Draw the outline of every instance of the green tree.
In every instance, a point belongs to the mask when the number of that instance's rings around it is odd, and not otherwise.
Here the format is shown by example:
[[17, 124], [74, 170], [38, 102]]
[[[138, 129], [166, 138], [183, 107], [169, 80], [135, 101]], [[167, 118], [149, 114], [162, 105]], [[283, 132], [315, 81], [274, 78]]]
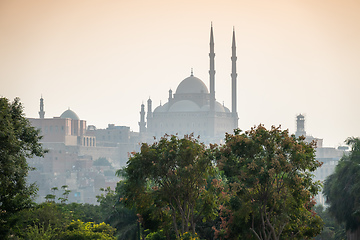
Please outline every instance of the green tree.
[[62, 197], [59, 197], [58, 200], [62, 203], [66, 203], [68, 201], [68, 197], [71, 191], [72, 190], [68, 190], [68, 185], [64, 185], [60, 188], [65, 192], [62, 193]]
[[[16, 224], [11, 228], [11, 235], [21, 239], [60, 239], [66, 236], [66, 239], [79, 235], [82, 237], [78, 239], [92, 239], [85, 237], [89, 235], [95, 238], [100, 240], [98, 230], [95, 235], [94, 230], [85, 231], [83, 227], [92, 228], [95, 226], [106, 226], [103, 219], [107, 219], [107, 212], [100, 212], [100, 206], [96, 205], [71, 203], [72, 204], [45, 202], [30, 208], [22, 210], [14, 215]], [[113, 237], [115, 229], [112, 228], [110, 236]], [[122, 238], [126, 240], [131, 238]]]
[[94, 161], [93, 165], [96, 166], [112, 166], [110, 162], [104, 157], [102, 157], [98, 158], [98, 159]]
[[[123, 172], [126, 178], [124, 185], [124, 196], [123, 200], [128, 207], [135, 207], [140, 216], [143, 221], [145, 228], [151, 228], [150, 223], [153, 219], [154, 230], [161, 228], [166, 232], [172, 221], [172, 229], [178, 237], [186, 232], [191, 232], [195, 234], [196, 223], [208, 219], [215, 217], [217, 208], [214, 196], [211, 192], [213, 189], [208, 182], [209, 177], [214, 174], [213, 157], [212, 151], [199, 142], [191, 136], [186, 136], [181, 139], [175, 136], [166, 136], [151, 145], [145, 144], [141, 145], [141, 152], [135, 154], [130, 158], [126, 167]], [[166, 233], [169, 238], [169, 231]]]
[[114, 228], [113, 228], [109, 225], [104, 223], [96, 224], [91, 222], [85, 223], [79, 220], [71, 222], [67, 227], [65, 232], [60, 233], [58, 239], [61, 240], [89, 240], [93, 239], [106, 240], [115, 240], [114, 234], [115, 230]]
[[58, 236], [58, 229], [54, 229], [50, 226], [44, 227], [46, 226], [41, 226], [33, 225], [35, 226], [30, 225], [26, 230], [27, 230], [24, 234], [24, 239], [28, 239], [45, 240], [49, 240], [56, 239]]
[[0, 101], [0, 238], [5, 238], [9, 229], [9, 217], [13, 214], [31, 205], [33, 197], [37, 189], [34, 183], [29, 185], [25, 182], [29, 170], [31, 170], [27, 163], [26, 158], [30, 158], [34, 156], [43, 156], [45, 151], [39, 142], [41, 138], [39, 131], [32, 127], [24, 115], [22, 106], [19, 99], [16, 97], [12, 103], [7, 99], [1, 96]]
[[315, 205], [314, 210], [324, 222], [324, 226], [322, 231], [319, 235], [315, 237], [315, 240], [347, 240], [346, 235], [345, 226], [343, 223], [339, 224], [329, 211], [330, 210], [321, 205]]
[[120, 181], [117, 186], [115, 191], [111, 190], [110, 187], [101, 190], [103, 193], [99, 196], [97, 196], [97, 199], [100, 204], [99, 208], [104, 216], [102, 221], [110, 225], [116, 229], [116, 233], [115, 234], [118, 238], [118, 240], [138, 240], [139, 230], [140, 232], [138, 218], [134, 210], [126, 208], [123, 202], [119, 201], [123, 193], [123, 181]]
[[83, 203], [76, 203], [72, 203], [64, 204], [60, 204], [60, 205], [64, 211], [70, 212], [72, 216], [72, 219], [76, 220], [78, 219], [84, 222], [92, 222], [99, 223], [104, 222], [106, 218], [108, 213], [101, 210], [100, 206], [98, 205], [94, 205], [86, 203], [82, 204]]
[[302, 138], [298, 139], [289, 135], [288, 131], [281, 131], [279, 127], [273, 127], [268, 131], [262, 124], [243, 133], [238, 129], [232, 134], [226, 134], [225, 144], [221, 149], [218, 162], [219, 168], [223, 170], [229, 184], [227, 204], [221, 207], [222, 223], [220, 229], [216, 230], [216, 234], [219, 238], [234, 239], [240, 237], [248, 239], [303, 239], [316, 236], [320, 232], [322, 225], [321, 220], [311, 209], [314, 203], [310, 199], [319, 191], [320, 183], [312, 181], [312, 172], [321, 165], [315, 158], [313, 145], [305, 143]]
[[32, 236], [42, 236], [45, 238], [51, 235], [52, 237], [57, 233], [64, 231], [65, 227], [69, 224], [73, 218], [71, 212], [63, 209], [61, 204], [51, 203], [46, 202], [23, 210], [15, 214], [12, 219], [15, 224], [11, 227], [11, 234], [18, 237], [28, 239], [42, 239], [39, 237], [35, 238], [29, 237]]
[[327, 202], [329, 205], [329, 212], [341, 223], [345, 223], [346, 230], [353, 232], [360, 228], [360, 151], [360, 138], [347, 138], [346, 143], [352, 147], [349, 155], [343, 155], [335, 169], [335, 172], [325, 180], [323, 193], [327, 198]]

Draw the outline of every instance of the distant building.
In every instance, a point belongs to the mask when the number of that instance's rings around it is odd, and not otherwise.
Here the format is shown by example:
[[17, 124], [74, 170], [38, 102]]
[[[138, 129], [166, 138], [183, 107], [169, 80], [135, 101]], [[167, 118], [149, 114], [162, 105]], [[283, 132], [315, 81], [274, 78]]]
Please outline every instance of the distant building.
[[[316, 144], [316, 159], [323, 165], [314, 172], [314, 180], [318, 180], [324, 182], [326, 178], [334, 172], [336, 166], [343, 155], [348, 153], [349, 148], [345, 146], [339, 146], [338, 148], [330, 147], [323, 147], [323, 139], [315, 138], [316, 137], [306, 135], [305, 126], [305, 119], [304, 115], [300, 114], [296, 117], [296, 129], [295, 137], [303, 136], [305, 137], [305, 141], [309, 143], [314, 141]], [[317, 202], [323, 205], [325, 204], [325, 200], [321, 192], [316, 197]]]
[[99, 142], [98, 146], [113, 147], [117, 146], [120, 143], [129, 143], [132, 139], [130, 128], [131, 127], [123, 126], [115, 126], [115, 124], [108, 124], [108, 127], [105, 129], [99, 129], [89, 130], [89, 132], [93, 132], [96, 138]]
[[210, 68], [209, 72], [210, 92], [202, 80], [194, 76], [192, 70], [190, 76], [184, 79], [178, 86], [174, 94], [171, 89], [169, 90], [168, 101], [163, 105], [157, 106], [152, 112], [152, 101], [149, 97], [147, 104], [147, 114], [145, 123], [145, 107], [143, 103], [141, 107], [139, 127], [141, 135], [146, 135], [149, 141], [154, 137], [159, 138], [166, 134], [173, 135], [177, 134], [181, 136], [192, 133], [196, 136], [200, 136], [201, 141], [208, 142], [221, 142], [224, 138], [226, 132], [232, 133], [234, 129], [238, 127], [238, 116], [236, 104], [236, 87], [237, 83], [236, 62], [237, 59], [236, 54], [235, 33], [233, 30], [232, 45], [232, 54], [231, 58], [232, 66], [231, 78], [232, 86], [231, 92], [232, 96], [232, 106], [231, 111], [222, 104], [215, 100], [215, 60], [214, 45], [213, 30], [211, 25], [210, 38]]
[[[44, 104], [44, 100], [41, 96], [40, 105], [39, 118], [28, 118], [31, 124], [38, 129], [43, 137], [41, 141], [44, 147], [50, 151], [42, 158], [36, 157], [28, 160], [30, 165], [37, 169], [29, 173], [29, 182], [36, 182], [39, 188], [38, 197], [38, 202], [44, 201], [44, 197], [48, 194], [52, 193], [50, 188], [57, 187], [59, 190], [63, 185], [67, 185], [71, 191], [69, 198], [69, 202], [75, 202], [96, 204], [96, 195], [100, 194], [100, 188], [110, 187], [114, 188], [119, 180], [115, 175], [116, 170], [125, 165], [131, 152], [138, 150], [139, 134], [131, 132], [129, 127], [121, 126], [116, 126], [113, 124], [109, 124], [107, 129], [97, 129], [93, 126], [86, 127], [86, 120], [81, 120], [75, 112], [69, 109], [63, 112], [59, 117], [45, 118]], [[103, 158], [110, 162], [112, 166], [100, 166], [92, 164], [99, 158]]]
[[314, 136], [308, 135], [306, 134], [305, 127], [305, 119], [304, 115], [300, 114], [296, 116], [296, 131], [295, 135], [296, 137], [303, 136], [305, 137], [305, 141], [309, 143], [314, 141], [316, 144], [317, 148], [322, 148], [323, 144], [323, 139], [312, 137]]
[[[40, 114], [40, 118], [30, 118], [28, 119], [34, 127], [40, 129], [43, 136], [42, 142], [63, 143], [67, 146], [79, 146], [96, 147], [96, 138], [93, 136], [86, 135], [86, 120], [80, 120], [76, 113], [69, 109], [62, 113], [60, 117], [48, 118], [44, 118], [44, 114]], [[41, 97], [41, 107], [43, 107], [43, 100]]]

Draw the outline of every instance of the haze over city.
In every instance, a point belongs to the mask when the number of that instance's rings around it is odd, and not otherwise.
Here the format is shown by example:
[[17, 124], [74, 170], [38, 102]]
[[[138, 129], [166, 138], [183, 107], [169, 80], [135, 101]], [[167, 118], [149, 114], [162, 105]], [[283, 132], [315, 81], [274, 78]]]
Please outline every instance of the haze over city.
[[138, 131], [140, 105], [150, 97], [153, 101], [153, 108], [167, 101], [169, 88], [175, 91], [179, 83], [189, 75], [192, 67], [195, 75], [209, 87], [209, 42], [210, 24], [213, 23], [215, 44], [216, 100], [231, 108], [230, 65], [232, 28], [236, 30], [238, 87], [237, 109], [239, 116], [239, 127], [245, 130], [262, 122], [267, 126], [280, 125], [295, 133], [295, 116], [302, 112], [306, 117], [306, 130], [308, 134], [324, 139], [324, 146], [338, 146], [348, 137], [360, 135], [360, 113], [357, 109], [359, 100], [360, 78], [360, 15], [360, 3], [356, 1], [301, 0], [291, 1], [163, 1], [126, 1], [104, 0], [49, 1], [45, 0], [17, 1], [4, 0], [0, 2], [0, 95], [12, 99], [18, 96], [24, 104], [26, 117], [38, 117], [40, 95], [45, 101], [46, 118], [58, 116], [69, 107], [90, 125], [94, 125], [98, 128], [105, 128], [109, 122], [130, 127], [134, 131]]

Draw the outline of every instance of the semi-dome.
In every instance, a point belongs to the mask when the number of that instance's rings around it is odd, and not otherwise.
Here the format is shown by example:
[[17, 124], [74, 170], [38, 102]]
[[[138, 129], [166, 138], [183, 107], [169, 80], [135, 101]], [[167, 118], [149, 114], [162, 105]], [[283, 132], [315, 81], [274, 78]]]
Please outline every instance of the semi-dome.
[[167, 112], [169, 107], [169, 103], [165, 103], [164, 105], [156, 107], [154, 110], [154, 113], [160, 112], [158, 113], [163, 112]]
[[200, 107], [194, 102], [189, 100], [182, 100], [175, 103], [170, 107], [169, 112], [193, 112], [200, 111]]
[[[230, 112], [228, 109], [218, 102], [216, 100], [215, 105], [215, 112], [223, 112], [221, 113], [229, 111]], [[201, 109], [201, 111], [210, 111], [210, 105], [206, 104], [208, 105], [204, 105]]]
[[77, 114], [73, 111], [69, 109], [65, 111], [61, 114], [60, 118], [67, 119], [65, 118], [69, 118], [73, 120], [80, 120], [80, 119]]
[[180, 94], [197, 93], [209, 93], [209, 92], [206, 86], [203, 82], [203, 81], [198, 78], [191, 75], [191, 76], [183, 80], [178, 86], [176, 90], [176, 94]]

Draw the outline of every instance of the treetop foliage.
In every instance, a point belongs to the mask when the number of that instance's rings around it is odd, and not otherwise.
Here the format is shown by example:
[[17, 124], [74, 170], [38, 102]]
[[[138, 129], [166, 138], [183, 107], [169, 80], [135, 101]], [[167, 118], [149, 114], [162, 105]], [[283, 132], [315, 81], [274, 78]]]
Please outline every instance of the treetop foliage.
[[360, 138], [347, 138], [346, 143], [352, 147], [349, 155], [345, 155], [341, 158], [332, 175], [328, 176], [325, 181], [323, 193], [327, 198], [327, 202], [329, 205], [329, 210], [340, 223], [345, 223], [346, 229], [353, 231], [360, 227], [360, 210], [359, 212], [360, 205], [359, 201], [360, 195]]
[[[132, 154], [125, 168], [118, 170], [116, 174], [124, 178], [118, 183], [115, 191], [109, 188], [101, 189], [103, 193], [98, 198], [99, 206], [84, 205], [73, 203], [67, 205], [67, 197], [70, 192], [65, 185], [61, 188], [64, 192], [56, 204], [55, 187], [48, 197], [48, 202], [27, 209], [31, 204], [31, 197], [36, 191], [35, 185], [26, 185], [26, 177], [30, 168], [26, 162], [26, 158], [34, 156], [42, 156], [45, 152], [40, 143], [39, 131], [30, 126], [23, 113], [23, 109], [18, 98], [11, 103], [5, 98], [0, 98], [0, 238], [5, 238], [10, 225], [13, 236], [29, 239], [114, 239], [114, 234], [120, 239], [139, 239], [141, 235], [147, 239], [284, 239], [311, 239], [321, 231], [323, 222], [312, 209], [315, 203], [312, 197], [317, 194], [321, 184], [312, 180], [312, 172], [322, 165], [315, 158], [314, 144], [305, 142], [303, 137], [290, 136], [288, 131], [275, 126], [267, 130], [262, 124], [244, 132], [236, 128], [233, 134], [225, 134], [225, 144], [206, 146], [190, 134], [182, 138], [166, 135], [157, 142], [150, 144], [143, 143], [140, 152]], [[355, 228], [360, 222], [360, 218], [358, 202], [360, 189], [360, 139], [350, 138], [347, 143], [353, 146], [351, 154], [343, 157], [335, 173], [340, 176], [331, 176], [325, 183], [329, 186], [325, 190], [334, 210], [345, 212], [350, 215], [339, 219], [350, 222], [346, 227]], [[344, 206], [334, 195], [349, 197], [353, 202]], [[94, 161], [94, 165], [106, 166], [110, 163], [104, 157]]]
[[312, 173], [322, 164], [315, 160], [315, 151], [312, 144], [305, 143], [303, 138], [297, 138], [290, 136], [287, 130], [283, 131], [278, 127], [273, 127], [268, 131], [262, 124], [243, 133], [239, 130], [235, 130], [234, 134], [226, 134], [225, 145], [221, 147], [218, 163], [219, 168], [223, 171], [229, 182], [228, 201], [222, 208], [220, 213], [223, 217], [222, 228], [216, 230], [217, 236], [228, 238], [240, 237], [249, 238], [249, 229], [257, 239], [278, 239], [284, 236], [300, 239], [315, 236], [321, 230], [321, 220], [310, 210], [314, 203], [310, 200], [320, 189], [320, 183], [312, 181]]
[[[186, 136], [181, 139], [175, 136], [166, 136], [151, 145], [144, 143], [141, 147], [141, 152], [134, 154], [129, 160], [123, 173], [127, 178], [124, 183], [124, 196], [123, 200], [127, 206], [136, 208], [143, 218], [146, 218], [150, 210], [152, 220], [148, 219], [147, 223], [152, 222], [172, 223], [173, 228], [177, 236], [189, 231], [195, 234], [196, 223], [203, 218], [211, 218], [215, 216], [214, 207], [215, 209], [214, 201], [215, 195], [210, 193], [214, 189], [208, 186], [208, 178], [215, 173], [213, 163], [214, 157], [211, 151], [191, 136]], [[182, 223], [178, 229], [178, 221]], [[162, 226], [169, 229], [170, 226]]]
[[8, 231], [7, 224], [7, 220], [10, 215], [18, 211], [31, 205], [31, 197], [35, 194], [37, 189], [34, 184], [27, 185], [26, 181], [26, 177], [30, 168], [27, 163], [26, 159], [35, 156], [41, 157], [46, 152], [40, 143], [41, 137], [38, 130], [31, 126], [29, 122], [24, 115], [22, 106], [19, 99], [15, 98], [13, 102], [1, 96], [0, 101], [0, 227], [0, 237]]

